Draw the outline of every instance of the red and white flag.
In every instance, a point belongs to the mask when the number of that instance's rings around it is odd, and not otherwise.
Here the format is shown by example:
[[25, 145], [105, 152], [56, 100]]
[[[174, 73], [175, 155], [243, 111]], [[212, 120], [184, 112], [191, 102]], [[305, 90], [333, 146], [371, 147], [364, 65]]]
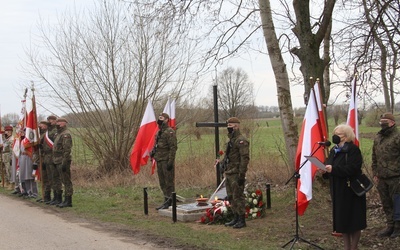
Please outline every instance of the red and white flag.
[[133, 147], [130, 157], [130, 162], [132, 169], [135, 174], [139, 173], [141, 166], [146, 165], [151, 151], [153, 148], [155, 141], [155, 135], [158, 130], [156, 119], [153, 107], [150, 101], [149, 101], [147, 106], [135, 141]]
[[359, 142], [358, 125], [358, 111], [357, 113], [358, 107], [357, 101], [356, 86], [357, 76], [355, 76], [355, 78], [352, 84], [352, 90], [351, 94], [349, 107], [347, 119], [347, 125], [351, 126], [352, 127], [356, 137], [354, 141], [354, 144], [358, 146], [359, 146]]
[[168, 114], [170, 118], [168, 124], [171, 128], [176, 129], [176, 124], [175, 111], [175, 107], [176, 103], [175, 100], [172, 100], [172, 102], [169, 98], [164, 108], [163, 113], [164, 113]]
[[[314, 90], [311, 88], [309, 100], [302, 125], [301, 132], [297, 149], [295, 165], [296, 165], [296, 170], [299, 170], [300, 177], [297, 184], [297, 190], [298, 214], [303, 215], [307, 207], [309, 202], [312, 198], [312, 184], [317, 168], [311, 162], [306, 160], [305, 156], [311, 155], [318, 147], [318, 142], [323, 141], [323, 135], [321, 131], [321, 126], [318, 114], [318, 107], [316, 102], [316, 98], [314, 98]], [[315, 152], [313, 156], [317, 157], [320, 161], [325, 162], [324, 150], [321, 148]]]
[[170, 115], [170, 119], [169, 126], [175, 130], [176, 128], [176, 101], [174, 100], [172, 100], [170, 104], [170, 111], [171, 111]]
[[32, 109], [28, 114], [26, 121], [26, 132], [25, 136], [29, 141], [31, 144], [35, 145], [39, 143], [38, 127], [37, 116], [35, 98], [35, 96], [33, 96], [32, 99]]
[[319, 84], [319, 81], [317, 81], [314, 86], [315, 97], [318, 110], [319, 123], [322, 131], [323, 139], [322, 141], [327, 141], [328, 139], [328, 135], [326, 121], [323, 103], [322, 97]]

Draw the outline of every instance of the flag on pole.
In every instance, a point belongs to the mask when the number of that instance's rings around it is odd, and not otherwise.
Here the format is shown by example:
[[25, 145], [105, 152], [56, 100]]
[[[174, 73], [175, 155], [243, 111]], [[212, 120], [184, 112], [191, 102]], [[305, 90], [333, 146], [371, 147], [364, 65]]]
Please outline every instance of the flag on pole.
[[163, 113], [164, 113], [168, 114], [170, 118], [169, 119], [168, 125], [175, 130], [176, 128], [175, 108], [176, 103], [175, 100], [172, 100], [172, 102], [169, 98], [164, 108]]
[[351, 126], [352, 127], [355, 134], [356, 139], [355, 137], [354, 144], [358, 146], [359, 146], [358, 124], [358, 111], [357, 113], [358, 107], [356, 90], [356, 86], [357, 76], [355, 76], [353, 83], [352, 81], [351, 94], [350, 101], [347, 119], [347, 125]]
[[316, 102], [318, 110], [319, 123], [320, 125], [323, 137], [323, 140], [321, 141], [326, 141], [328, 140], [328, 136], [326, 120], [325, 111], [323, 104], [322, 95], [320, 89], [320, 85], [319, 87], [320, 82], [319, 81], [316, 81], [315, 85], [314, 83], [314, 89]]
[[[309, 202], [312, 198], [312, 184], [317, 168], [309, 160], [308, 162], [304, 156], [310, 156], [319, 144], [317, 142], [323, 141], [323, 136], [321, 131], [321, 127], [318, 114], [318, 107], [316, 102], [316, 98], [314, 98], [314, 90], [311, 88], [309, 100], [302, 125], [298, 146], [297, 148], [295, 165], [297, 170], [299, 171], [300, 177], [297, 183], [297, 196], [298, 214], [303, 215], [307, 207]], [[320, 161], [324, 162], [324, 150], [317, 150], [313, 156], [317, 157]]]
[[150, 153], [153, 148], [155, 141], [155, 135], [158, 129], [156, 118], [153, 107], [150, 101], [149, 101], [144, 114], [138, 133], [136, 137], [130, 157], [130, 161], [131, 167], [135, 175], [140, 172], [140, 167], [146, 164], [150, 155]]
[[172, 129], [176, 130], [176, 101], [174, 100], [172, 100], [170, 104], [170, 108], [171, 112], [170, 116], [170, 120], [169, 124]]

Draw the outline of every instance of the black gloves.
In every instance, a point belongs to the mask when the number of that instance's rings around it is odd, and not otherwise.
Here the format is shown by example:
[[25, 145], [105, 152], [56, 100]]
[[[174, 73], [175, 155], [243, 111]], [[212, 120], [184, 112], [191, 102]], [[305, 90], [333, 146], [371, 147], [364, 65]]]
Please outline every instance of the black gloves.
[[173, 169], [174, 165], [173, 163], [170, 164], [169, 162], [167, 165], [167, 170], [170, 171]]
[[32, 165], [33, 169], [33, 170], [37, 170], [38, 168], [38, 167], [37, 163], [33, 163], [33, 167]]
[[239, 175], [237, 182], [239, 186], [240, 186], [244, 185], [245, 181], [245, 176], [243, 175]]

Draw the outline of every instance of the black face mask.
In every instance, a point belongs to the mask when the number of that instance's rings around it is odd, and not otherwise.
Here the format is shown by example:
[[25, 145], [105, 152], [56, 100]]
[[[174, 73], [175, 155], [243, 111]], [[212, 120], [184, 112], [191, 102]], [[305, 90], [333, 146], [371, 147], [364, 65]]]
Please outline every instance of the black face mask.
[[332, 142], [335, 144], [339, 144], [341, 140], [341, 138], [337, 135], [333, 135], [332, 138]]
[[387, 122], [383, 123], [381, 121], [380, 126], [382, 130], [384, 130], [388, 128], [389, 128], [389, 123], [385, 123]]
[[234, 130], [233, 127], [228, 127], [227, 126], [228, 134], [232, 134]]
[[164, 121], [159, 119], [157, 120], [157, 124], [161, 126], [162, 125]]

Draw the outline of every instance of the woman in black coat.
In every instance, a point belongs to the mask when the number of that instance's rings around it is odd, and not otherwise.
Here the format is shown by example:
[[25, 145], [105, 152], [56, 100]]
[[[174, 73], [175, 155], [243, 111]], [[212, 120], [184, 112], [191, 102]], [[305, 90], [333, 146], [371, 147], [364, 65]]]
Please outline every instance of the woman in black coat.
[[336, 144], [330, 151], [327, 161], [325, 177], [330, 179], [330, 188], [332, 197], [333, 219], [333, 230], [343, 234], [344, 245], [344, 249], [349, 250], [353, 250], [357, 249], [358, 243], [361, 236], [361, 230], [366, 228], [366, 195], [360, 197], [355, 194], [350, 187], [349, 180], [354, 178], [362, 173], [361, 169], [363, 160], [360, 149], [353, 143], [355, 139], [355, 135], [352, 128], [347, 125], [338, 125], [333, 132], [332, 141]]

